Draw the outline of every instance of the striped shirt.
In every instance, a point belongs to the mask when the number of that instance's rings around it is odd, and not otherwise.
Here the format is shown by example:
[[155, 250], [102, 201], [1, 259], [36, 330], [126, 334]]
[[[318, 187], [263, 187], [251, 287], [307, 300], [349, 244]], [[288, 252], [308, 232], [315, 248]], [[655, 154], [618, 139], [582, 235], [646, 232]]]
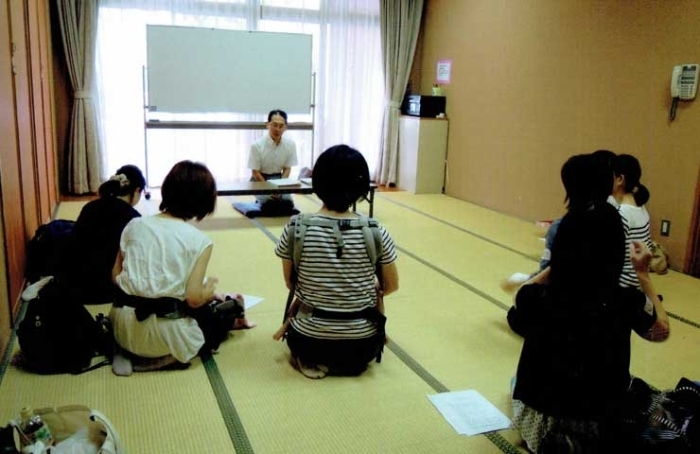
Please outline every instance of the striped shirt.
[[651, 250], [650, 221], [650, 217], [645, 207], [639, 207], [627, 204], [620, 204], [619, 209], [625, 233], [626, 245], [625, 260], [619, 282], [622, 287], [636, 287], [641, 289], [641, 285], [638, 278], [631, 261], [630, 252], [630, 246], [633, 241], [643, 242]]
[[[370, 261], [362, 231], [360, 228], [341, 231], [345, 242], [341, 257], [337, 258], [337, 244], [332, 227], [318, 226], [308, 226], [305, 235], [294, 295], [309, 307], [338, 312], [354, 312], [377, 305], [377, 298], [375, 287], [375, 267]], [[292, 325], [298, 332], [310, 337], [322, 339], [358, 339], [371, 337], [377, 333], [375, 324], [365, 319], [343, 320], [322, 319], [300, 311], [292, 321]], [[378, 261], [383, 265], [393, 263], [397, 258], [393, 240], [384, 227], [380, 226], [383, 248], [383, 252]], [[285, 227], [275, 250], [276, 256], [292, 261], [292, 252], [288, 246], [288, 236], [294, 232], [294, 223], [293, 218]], [[313, 218], [330, 219], [338, 219], [318, 214]]]

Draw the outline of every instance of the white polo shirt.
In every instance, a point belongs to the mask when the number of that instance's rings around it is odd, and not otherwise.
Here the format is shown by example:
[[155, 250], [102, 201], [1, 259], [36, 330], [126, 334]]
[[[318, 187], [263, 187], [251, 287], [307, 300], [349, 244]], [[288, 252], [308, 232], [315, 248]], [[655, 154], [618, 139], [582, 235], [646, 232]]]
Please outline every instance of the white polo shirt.
[[268, 132], [264, 136], [252, 144], [249, 156], [248, 168], [252, 170], [257, 170], [265, 174], [281, 173], [284, 167], [295, 167], [298, 163], [295, 142], [282, 136], [279, 145], [274, 142]]

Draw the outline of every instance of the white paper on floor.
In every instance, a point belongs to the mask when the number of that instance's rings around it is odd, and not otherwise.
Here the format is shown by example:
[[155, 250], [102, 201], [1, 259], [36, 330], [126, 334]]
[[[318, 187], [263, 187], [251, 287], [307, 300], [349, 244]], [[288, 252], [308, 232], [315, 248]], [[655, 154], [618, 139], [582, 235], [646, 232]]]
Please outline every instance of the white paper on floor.
[[474, 389], [436, 394], [427, 396], [444, 417], [458, 433], [469, 436], [492, 431], [510, 428], [511, 421], [495, 406]]

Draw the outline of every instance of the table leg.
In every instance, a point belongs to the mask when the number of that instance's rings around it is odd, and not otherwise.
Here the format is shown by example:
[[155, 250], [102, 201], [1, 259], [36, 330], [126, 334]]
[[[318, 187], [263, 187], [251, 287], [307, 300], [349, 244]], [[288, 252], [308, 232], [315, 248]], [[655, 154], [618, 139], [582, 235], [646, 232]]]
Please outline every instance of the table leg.
[[[369, 207], [369, 217], [373, 217], [374, 199], [375, 192], [375, 188], [371, 187], [369, 191], [369, 197], [365, 197], [364, 200], [368, 201]], [[352, 208], [353, 212], [357, 213], [356, 206], [356, 202], [353, 202]]]

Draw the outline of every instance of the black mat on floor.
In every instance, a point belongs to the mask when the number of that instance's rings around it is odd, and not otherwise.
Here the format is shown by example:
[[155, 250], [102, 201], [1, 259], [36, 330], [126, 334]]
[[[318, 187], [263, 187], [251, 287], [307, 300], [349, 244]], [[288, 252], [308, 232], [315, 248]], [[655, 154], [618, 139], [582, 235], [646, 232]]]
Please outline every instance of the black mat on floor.
[[296, 208], [282, 207], [278, 209], [267, 209], [269, 208], [262, 209], [258, 203], [254, 202], [233, 202], [232, 207], [249, 218], [262, 217], [287, 217], [300, 213]]

